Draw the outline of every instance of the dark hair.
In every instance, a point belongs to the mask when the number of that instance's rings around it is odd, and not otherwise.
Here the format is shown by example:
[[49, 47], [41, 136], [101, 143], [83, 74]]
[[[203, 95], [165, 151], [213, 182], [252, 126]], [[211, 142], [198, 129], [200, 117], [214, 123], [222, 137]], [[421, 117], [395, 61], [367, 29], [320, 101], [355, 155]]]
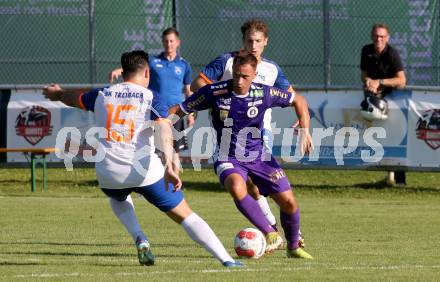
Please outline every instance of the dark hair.
[[387, 25], [386, 24], [378, 23], [377, 23], [373, 25], [371, 31], [371, 35], [373, 35], [374, 31], [379, 28], [382, 28], [386, 30], [389, 35], [389, 29]]
[[262, 32], [266, 38], [267, 37], [268, 37], [269, 28], [265, 22], [259, 19], [251, 19], [243, 24], [241, 27], [242, 37], [244, 41], [246, 34], [250, 33], [251, 32], [257, 32], [255, 31]]
[[162, 34], [162, 39], [167, 35], [171, 34], [175, 34], [176, 37], [179, 38], [179, 33], [176, 28], [172, 27], [168, 27], [170, 28], [165, 29]]
[[139, 71], [149, 67], [149, 54], [142, 50], [133, 50], [135, 51], [126, 52], [122, 54], [121, 59], [121, 64], [123, 72], [124, 77], [135, 73]]
[[247, 52], [241, 52], [235, 56], [233, 60], [233, 66], [240, 66], [245, 64], [249, 64], [256, 70], [258, 62], [256, 57], [252, 54]]

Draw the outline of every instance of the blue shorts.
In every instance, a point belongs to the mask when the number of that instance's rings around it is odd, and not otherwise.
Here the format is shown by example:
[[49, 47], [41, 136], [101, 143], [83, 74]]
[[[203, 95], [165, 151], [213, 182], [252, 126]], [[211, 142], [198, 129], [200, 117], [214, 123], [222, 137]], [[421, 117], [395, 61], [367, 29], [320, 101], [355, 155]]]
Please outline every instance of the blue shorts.
[[150, 185], [145, 186], [141, 187], [131, 188], [115, 189], [101, 188], [102, 191], [109, 197], [118, 201], [125, 201], [128, 195], [133, 192], [140, 194], [146, 198], [149, 202], [162, 211], [165, 212], [169, 211], [174, 208], [179, 204], [180, 204], [184, 197], [181, 190], [174, 192], [171, 184], [167, 192], [165, 186], [165, 182], [163, 178], [162, 179]]
[[252, 162], [241, 162], [235, 159], [231, 158], [227, 161], [219, 161], [215, 162], [214, 167], [216, 173], [219, 178], [222, 185], [224, 185], [225, 178], [233, 173], [238, 173], [246, 182], [249, 176], [252, 180], [252, 181], [259, 189], [260, 194], [266, 196], [286, 191], [291, 189], [289, 181], [285, 173], [276, 160], [272, 157], [270, 161], [262, 161], [258, 159]]

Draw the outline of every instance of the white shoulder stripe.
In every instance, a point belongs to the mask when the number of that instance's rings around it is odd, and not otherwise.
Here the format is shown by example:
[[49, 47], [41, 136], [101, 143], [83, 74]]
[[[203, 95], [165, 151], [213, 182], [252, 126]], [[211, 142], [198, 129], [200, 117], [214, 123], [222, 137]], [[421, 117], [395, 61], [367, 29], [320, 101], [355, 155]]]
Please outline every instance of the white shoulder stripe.
[[296, 94], [296, 92], [294, 91], [292, 92], [290, 93], [292, 93], [291, 97], [289, 101], [290, 104], [292, 104], [295, 98]]

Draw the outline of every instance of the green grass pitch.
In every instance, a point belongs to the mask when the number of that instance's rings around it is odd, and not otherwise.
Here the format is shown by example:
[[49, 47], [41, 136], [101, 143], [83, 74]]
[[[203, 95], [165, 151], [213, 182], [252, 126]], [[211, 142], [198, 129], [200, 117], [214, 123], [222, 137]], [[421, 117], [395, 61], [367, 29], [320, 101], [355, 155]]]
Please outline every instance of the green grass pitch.
[[[157, 258], [156, 265], [151, 267], [140, 266], [130, 237], [113, 215], [106, 199], [96, 186], [94, 169], [74, 169], [73, 173], [60, 169], [50, 169], [48, 173], [48, 190], [31, 193], [29, 185], [29, 169], [4, 169], [0, 173], [0, 281], [27, 281], [31, 280], [58, 281], [71, 280], [106, 281], [296, 281], [300, 280], [317, 281], [329, 280], [340, 281], [382, 281], [386, 280], [411, 281], [438, 281], [440, 274], [440, 173], [407, 173], [408, 186], [404, 188], [385, 188], [384, 183], [385, 172], [347, 171], [287, 171], [295, 191], [302, 213], [302, 229], [306, 238], [306, 249], [316, 258], [312, 261], [286, 259], [284, 251], [277, 251], [258, 260], [244, 260], [246, 269], [226, 269], [188, 238], [181, 227], [174, 223], [144, 200], [135, 196], [134, 200], [139, 220], [150, 239], [153, 251]], [[217, 184], [217, 180], [211, 169], [200, 172], [185, 169], [182, 176], [186, 188], [185, 195], [193, 209], [209, 223], [229, 251], [235, 255], [233, 248], [233, 238], [240, 229], [251, 226], [236, 209], [229, 195]], [[273, 210], [277, 210], [274, 202], [270, 201]]]

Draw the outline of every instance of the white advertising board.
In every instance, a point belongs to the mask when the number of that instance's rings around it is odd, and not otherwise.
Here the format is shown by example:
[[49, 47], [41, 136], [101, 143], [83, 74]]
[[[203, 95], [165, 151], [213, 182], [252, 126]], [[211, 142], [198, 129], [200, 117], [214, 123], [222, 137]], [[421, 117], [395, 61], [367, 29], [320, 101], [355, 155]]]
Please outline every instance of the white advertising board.
[[[360, 114], [360, 103], [364, 97], [362, 91], [308, 91], [301, 94], [307, 98], [311, 117], [311, 131], [316, 150], [310, 156], [298, 157], [296, 150], [297, 135], [292, 127], [298, 120], [292, 108], [274, 109], [272, 114], [273, 154], [285, 164], [294, 166], [303, 165], [314, 167], [333, 167], [345, 169], [375, 167], [405, 167], [409, 169], [440, 170], [440, 93], [433, 92], [395, 91], [387, 97], [389, 108], [388, 119], [384, 121], [368, 122]], [[55, 103], [44, 99], [40, 90], [13, 90], [8, 106], [7, 121], [7, 148], [36, 148], [55, 147], [57, 134], [63, 127], [76, 127], [81, 132], [81, 144], [85, 144], [84, 136], [87, 130], [94, 125], [94, 114], [69, 107], [59, 102]], [[194, 128], [187, 130], [190, 149], [181, 153], [187, 163], [191, 163], [196, 166], [209, 161], [214, 152], [216, 144], [215, 133], [211, 126], [208, 111], [199, 112]], [[23, 162], [27, 159], [22, 153], [8, 153], [7, 162]], [[61, 160], [51, 153], [48, 160], [57, 162]], [[72, 161], [84, 161], [79, 156]]]

